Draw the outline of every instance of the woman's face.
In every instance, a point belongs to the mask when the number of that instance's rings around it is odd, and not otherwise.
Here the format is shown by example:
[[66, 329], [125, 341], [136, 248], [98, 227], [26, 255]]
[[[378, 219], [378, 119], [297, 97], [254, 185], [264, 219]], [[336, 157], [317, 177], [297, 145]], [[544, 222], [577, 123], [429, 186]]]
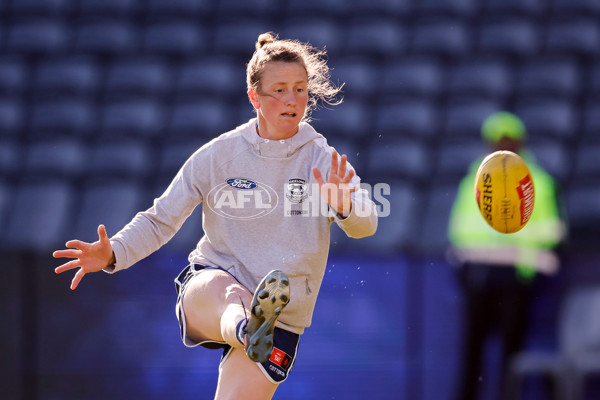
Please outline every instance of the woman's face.
[[279, 62], [268, 62], [264, 67], [257, 91], [249, 88], [248, 93], [251, 102], [257, 111], [260, 136], [269, 139], [285, 139], [294, 135], [298, 130], [298, 126], [304, 115], [308, 103], [307, 74], [303, 66], [299, 63]]

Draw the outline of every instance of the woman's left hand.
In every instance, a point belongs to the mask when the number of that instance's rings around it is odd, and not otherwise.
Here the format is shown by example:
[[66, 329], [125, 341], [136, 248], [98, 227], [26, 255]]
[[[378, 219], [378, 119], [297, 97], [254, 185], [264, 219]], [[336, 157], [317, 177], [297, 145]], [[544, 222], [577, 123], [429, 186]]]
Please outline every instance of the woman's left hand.
[[355, 174], [353, 169], [347, 170], [347, 155], [342, 155], [338, 164], [338, 154], [335, 150], [332, 154], [331, 169], [327, 182], [324, 181], [321, 172], [317, 167], [313, 168], [313, 174], [318, 184], [321, 195], [339, 216], [343, 218], [347, 217], [350, 213], [352, 207], [351, 198], [351, 194], [357, 190], [358, 186], [351, 187], [350, 183]]

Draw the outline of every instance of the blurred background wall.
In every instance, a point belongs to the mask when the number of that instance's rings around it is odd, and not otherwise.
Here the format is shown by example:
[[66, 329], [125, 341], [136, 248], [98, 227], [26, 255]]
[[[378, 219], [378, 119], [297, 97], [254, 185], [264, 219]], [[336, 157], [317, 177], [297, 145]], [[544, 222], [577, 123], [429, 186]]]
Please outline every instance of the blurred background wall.
[[[365, 183], [390, 183], [391, 216], [382, 219], [375, 237], [358, 241], [348, 239], [334, 226], [330, 259], [312, 327], [305, 333], [291, 378], [278, 392], [279, 399], [450, 399], [456, 385], [461, 329], [461, 295], [445, 257], [447, 219], [458, 182], [471, 161], [484, 151], [479, 132], [482, 120], [493, 111], [507, 108], [522, 117], [529, 132], [529, 143], [539, 162], [562, 184], [572, 232], [560, 274], [542, 283], [531, 311], [527, 348], [552, 351], [557, 349], [556, 322], [561, 301], [569, 288], [600, 282], [600, 19], [600, 3], [591, 0], [103, 0], [0, 0], [0, 311], [0, 398], [11, 399], [211, 399], [216, 385], [218, 352], [186, 349], [180, 342], [174, 307], [173, 281], [202, 232], [198, 209], [171, 243], [133, 268], [113, 276], [98, 274], [87, 277], [76, 292], [68, 291], [70, 276], [55, 276], [51, 253], [70, 239], [95, 240], [97, 224], [104, 222], [111, 236], [163, 191], [185, 159], [205, 141], [246, 121], [254, 114], [245, 94], [245, 67], [259, 33], [270, 31], [327, 48], [334, 82], [346, 82], [343, 105], [314, 112], [314, 126], [353, 163]], [[492, 342], [486, 352], [486, 372], [482, 377], [484, 398], [491, 398], [499, 358]], [[535, 381], [526, 386], [527, 399], [543, 398], [543, 391]]]

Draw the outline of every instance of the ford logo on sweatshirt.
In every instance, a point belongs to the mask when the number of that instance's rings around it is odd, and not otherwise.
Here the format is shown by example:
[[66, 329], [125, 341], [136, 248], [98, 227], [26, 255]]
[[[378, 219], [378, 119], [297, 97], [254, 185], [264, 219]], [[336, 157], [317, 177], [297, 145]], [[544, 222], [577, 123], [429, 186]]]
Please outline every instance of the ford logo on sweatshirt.
[[279, 201], [279, 196], [271, 187], [261, 182], [245, 178], [227, 178], [225, 182], [217, 185], [210, 190], [204, 203], [217, 215], [231, 219], [244, 220], [251, 220], [263, 217], [271, 213], [276, 207]]
[[226, 180], [227, 184], [235, 188], [240, 189], [253, 189], [257, 187], [257, 184], [253, 181], [249, 179], [241, 178], [231, 178]]

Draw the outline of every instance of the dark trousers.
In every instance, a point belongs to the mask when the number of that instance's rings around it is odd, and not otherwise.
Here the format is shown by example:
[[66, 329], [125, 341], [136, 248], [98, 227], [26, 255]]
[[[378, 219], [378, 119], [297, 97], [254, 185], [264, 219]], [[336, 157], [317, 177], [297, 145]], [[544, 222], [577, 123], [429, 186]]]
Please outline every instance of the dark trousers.
[[[507, 364], [510, 357], [521, 349], [526, 330], [526, 325], [532, 290], [533, 282], [522, 282], [517, 278], [515, 268], [472, 264], [461, 267], [457, 272], [464, 294], [464, 331], [462, 347], [462, 368], [459, 383], [457, 400], [475, 400], [481, 385], [480, 379], [486, 339], [494, 332], [498, 332], [502, 341], [501, 368], [502, 374], [499, 378], [499, 383], [503, 385]], [[497, 391], [499, 399], [502, 393], [502, 385]]]

